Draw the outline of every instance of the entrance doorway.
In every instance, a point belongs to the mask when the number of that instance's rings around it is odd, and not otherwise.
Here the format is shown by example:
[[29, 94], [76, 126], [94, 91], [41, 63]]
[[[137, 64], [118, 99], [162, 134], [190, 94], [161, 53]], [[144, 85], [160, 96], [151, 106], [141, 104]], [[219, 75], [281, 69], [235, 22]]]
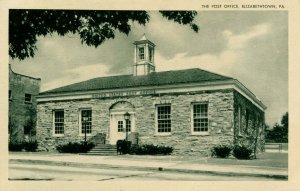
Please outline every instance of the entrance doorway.
[[[110, 136], [109, 143], [112, 144], [116, 144], [117, 141], [126, 139], [126, 135], [127, 137], [131, 132], [135, 132], [135, 110], [134, 106], [130, 103], [125, 101], [121, 101], [112, 105], [110, 109]], [[129, 119], [125, 119], [125, 113], [127, 113]]]

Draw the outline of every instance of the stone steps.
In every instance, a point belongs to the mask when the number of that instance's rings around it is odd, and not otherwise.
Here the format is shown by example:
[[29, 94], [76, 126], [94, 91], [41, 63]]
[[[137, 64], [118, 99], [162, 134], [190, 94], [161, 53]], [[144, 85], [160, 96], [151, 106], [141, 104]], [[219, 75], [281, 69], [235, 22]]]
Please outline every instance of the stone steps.
[[87, 153], [85, 154], [88, 155], [97, 155], [106, 156], [117, 155], [117, 150], [116, 145], [104, 144], [99, 144], [97, 145]]

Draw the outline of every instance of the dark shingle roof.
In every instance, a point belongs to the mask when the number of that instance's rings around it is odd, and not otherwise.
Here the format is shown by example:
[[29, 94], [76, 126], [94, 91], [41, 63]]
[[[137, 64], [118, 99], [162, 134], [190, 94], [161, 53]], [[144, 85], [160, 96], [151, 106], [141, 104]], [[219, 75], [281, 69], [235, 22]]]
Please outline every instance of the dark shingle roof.
[[198, 82], [216, 81], [223, 80], [228, 80], [233, 78], [217, 74], [196, 68], [192, 69], [174, 71], [154, 72], [144, 76], [122, 75], [118, 76], [102, 77], [96, 78], [81, 82], [65, 86], [47, 91], [40, 93], [40, 95], [59, 93], [76, 92], [80, 91], [103, 90], [111, 89], [126, 88], [146, 86], [155, 86], [176, 84], [180, 84]]

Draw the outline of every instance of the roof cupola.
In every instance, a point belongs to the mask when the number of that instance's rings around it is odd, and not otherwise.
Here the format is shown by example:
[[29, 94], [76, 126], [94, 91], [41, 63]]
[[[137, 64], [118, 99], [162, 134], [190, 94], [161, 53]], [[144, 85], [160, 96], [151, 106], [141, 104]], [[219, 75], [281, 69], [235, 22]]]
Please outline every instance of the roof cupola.
[[133, 75], [135, 76], [146, 75], [150, 73], [155, 71], [154, 58], [154, 52], [155, 44], [146, 38], [145, 33], [142, 38], [139, 40], [134, 42], [133, 44], [135, 45], [134, 52], [134, 56]]

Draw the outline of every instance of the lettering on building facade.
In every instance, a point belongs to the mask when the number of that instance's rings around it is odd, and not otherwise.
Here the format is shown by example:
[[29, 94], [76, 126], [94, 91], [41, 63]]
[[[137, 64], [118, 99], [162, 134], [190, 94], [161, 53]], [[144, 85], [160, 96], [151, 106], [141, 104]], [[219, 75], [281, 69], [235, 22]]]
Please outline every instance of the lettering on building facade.
[[149, 90], [142, 90], [126, 91], [110, 92], [102, 93], [92, 94], [92, 98], [96, 98], [113, 97], [117, 97], [130, 96], [147, 95], [151, 95], [156, 93], [157, 92], [153, 89]]

